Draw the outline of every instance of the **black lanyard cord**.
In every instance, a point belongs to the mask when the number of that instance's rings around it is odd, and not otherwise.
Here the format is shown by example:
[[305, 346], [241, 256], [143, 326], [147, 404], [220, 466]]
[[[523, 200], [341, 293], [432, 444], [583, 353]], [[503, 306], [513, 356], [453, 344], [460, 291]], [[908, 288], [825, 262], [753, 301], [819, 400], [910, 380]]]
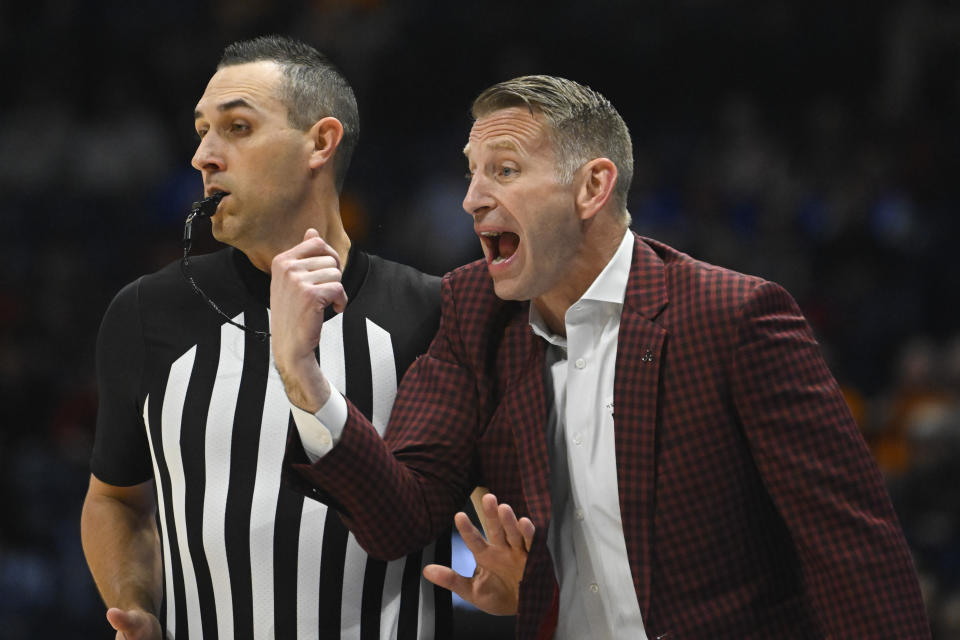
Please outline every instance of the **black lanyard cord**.
[[181, 272], [196, 294], [200, 296], [210, 307], [230, 324], [257, 337], [262, 341], [266, 341], [270, 336], [269, 331], [255, 330], [233, 320], [199, 287], [189, 270], [189, 255], [192, 245], [192, 222], [197, 217], [209, 217], [215, 212], [220, 200], [227, 194], [221, 192], [193, 203], [191, 210], [185, 221], [183, 241], [183, 256], [181, 262]]

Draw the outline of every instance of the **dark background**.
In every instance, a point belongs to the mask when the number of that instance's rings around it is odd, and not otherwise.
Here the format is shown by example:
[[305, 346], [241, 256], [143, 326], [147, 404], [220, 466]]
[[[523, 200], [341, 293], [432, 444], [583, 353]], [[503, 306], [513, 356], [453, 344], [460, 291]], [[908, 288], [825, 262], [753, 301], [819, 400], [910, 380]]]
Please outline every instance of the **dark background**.
[[[884, 473], [915, 556], [937, 637], [960, 637], [960, 323], [955, 316], [960, 285], [956, 266], [960, 76], [960, 7], [941, 1], [808, 2], [709, 0], [554, 3], [351, 0], [146, 0], [138, 2], [40, 0], [0, 3], [0, 572], [0, 637], [112, 638], [79, 548], [79, 520], [95, 418], [94, 339], [104, 307], [123, 284], [178, 257], [182, 220], [202, 186], [189, 161], [196, 143], [191, 113], [226, 43], [272, 31], [301, 37], [332, 56], [356, 89], [361, 111], [361, 140], [344, 193], [344, 214], [353, 238], [369, 250], [439, 274], [480, 254], [461, 204], [469, 101], [488, 84], [525, 73], [551, 73], [588, 83], [615, 103], [633, 133], [637, 171], [628, 203], [636, 229], [709, 261], [776, 280], [791, 290], [809, 318]], [[215, 247], [202, 225], [198, 251]], [[483, 637], [483, 625], [471, 624], [472, 637]]]

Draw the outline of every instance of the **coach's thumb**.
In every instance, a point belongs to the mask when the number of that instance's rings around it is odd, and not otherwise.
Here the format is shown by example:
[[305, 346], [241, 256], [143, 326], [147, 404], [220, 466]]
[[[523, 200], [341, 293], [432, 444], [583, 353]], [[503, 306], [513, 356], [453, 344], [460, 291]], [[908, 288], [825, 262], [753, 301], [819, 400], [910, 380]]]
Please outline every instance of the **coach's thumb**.
[[303, 239], [304, 241], [308, 240], [312, 238], [316, 238], [320, 237], [319, 232], [315, 229], [311, 227], [307, 229], [304, 235]]

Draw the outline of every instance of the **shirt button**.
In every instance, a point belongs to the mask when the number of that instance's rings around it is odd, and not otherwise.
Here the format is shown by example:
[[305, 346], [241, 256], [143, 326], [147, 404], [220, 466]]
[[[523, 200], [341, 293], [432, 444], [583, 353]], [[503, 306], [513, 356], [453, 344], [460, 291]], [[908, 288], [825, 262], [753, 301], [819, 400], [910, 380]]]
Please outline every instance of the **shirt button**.
[[595, 594], [599, 592], [599, 587], [596, 583], [592, 583], [591, 585], [590, 583], [589, 589], [591, 592]]
[[579, 521], [583, 521], [584, 519], [584, 511], [581, 509], [576, 509], [575, 514], [575, 518]]
[[577, 445], [581, 445], [583, 441], [582, 434], [578, 433], [575, 433], [573, 437], [573, 442]]
[[580, 358], [576, 360], [575, 364], [576, 368], [581, 369], [585, 368], [586, 364], [586, 363], [585, 359], [581, 358]]

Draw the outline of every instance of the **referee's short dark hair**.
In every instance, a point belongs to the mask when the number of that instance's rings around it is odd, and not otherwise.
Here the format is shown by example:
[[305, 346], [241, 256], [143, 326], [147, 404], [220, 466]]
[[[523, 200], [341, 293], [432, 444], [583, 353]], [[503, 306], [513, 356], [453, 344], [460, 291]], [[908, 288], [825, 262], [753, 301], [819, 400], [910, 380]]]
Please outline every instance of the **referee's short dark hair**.
[[304, 131], [324, 117], [335, 117], [342, 123], [344, 133], [334, 160], [335, 181], [338, 192], [342, 189], [351, 158], [359, 137], [359, 116], [355, 95], [349, 83], [328, 58], [311, 46], [299, 40], [279, 35], [267, 35], [248, 40], [234, 42], [226, 47], [217, 66], [218, 70], [228, 66], [261, 61], [271, 61], [280, 65], [284, 76], [280, 99], [288, 109], [288, 118], [291, 125]]

